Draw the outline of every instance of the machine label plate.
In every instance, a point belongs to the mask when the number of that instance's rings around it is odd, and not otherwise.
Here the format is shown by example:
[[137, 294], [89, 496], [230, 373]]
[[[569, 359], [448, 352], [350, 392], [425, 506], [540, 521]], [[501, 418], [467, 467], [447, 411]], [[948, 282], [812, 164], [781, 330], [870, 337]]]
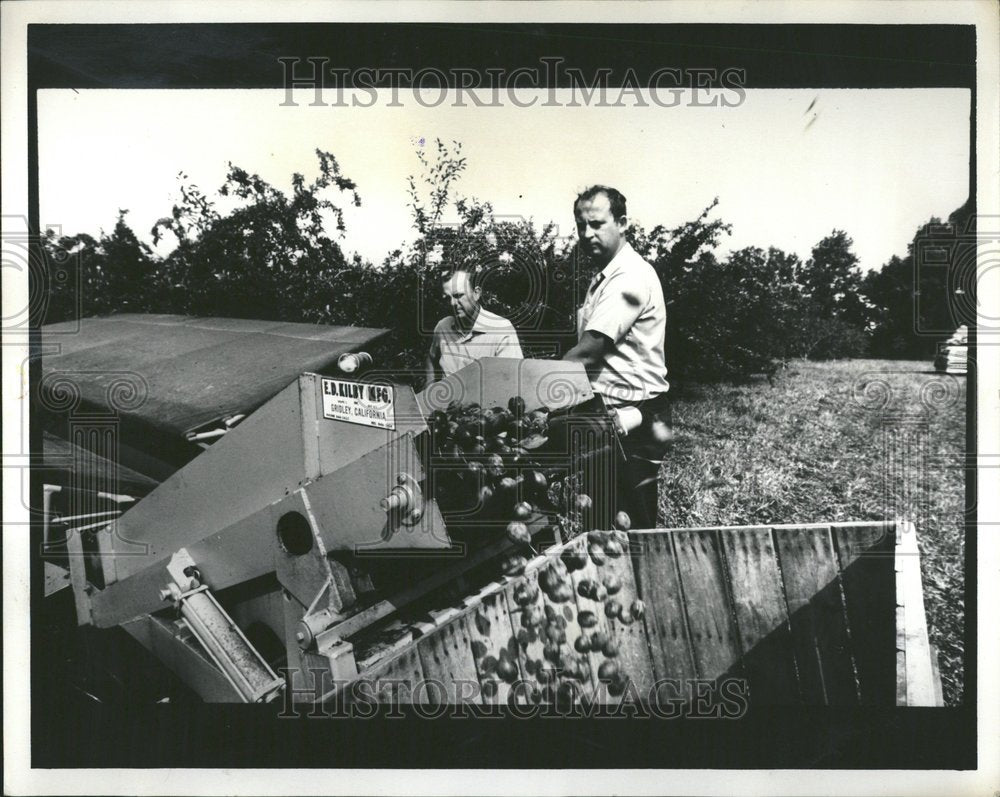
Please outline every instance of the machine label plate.
[[361, 383], [323, 377], [322, 382], [323, 414], [324, 418], [391, 430], [395, 430], [394, 405], [394, 387], [386, 385]]

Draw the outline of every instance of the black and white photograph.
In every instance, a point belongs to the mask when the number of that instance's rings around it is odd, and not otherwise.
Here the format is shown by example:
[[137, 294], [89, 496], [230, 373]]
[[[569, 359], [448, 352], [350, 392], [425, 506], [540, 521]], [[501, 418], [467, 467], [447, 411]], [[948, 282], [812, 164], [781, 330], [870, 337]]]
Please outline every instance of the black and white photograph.
[[5, 3], [3, 241], [5, 793], [627, 793], [967, 794], [998, 789], [996, 684], [997, 458], [998, 132], [997, 3], [755, 3], [696, 8], [686, 3], [427, 3], [181, 6]]

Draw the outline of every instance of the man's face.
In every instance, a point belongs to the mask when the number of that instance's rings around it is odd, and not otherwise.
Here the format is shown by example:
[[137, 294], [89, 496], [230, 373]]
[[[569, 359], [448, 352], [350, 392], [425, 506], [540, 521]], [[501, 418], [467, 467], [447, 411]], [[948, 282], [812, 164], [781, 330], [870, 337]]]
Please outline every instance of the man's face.
[[459, 323], [466, 326], [471, 324], [478, 314], [481, 291], [480, 287], [472, 287], [469, 282], [469, 275], [464, 272], [457, 272], [444, 282], [444, 293], [451, 305], [452, 311]]
[[602, 193], [592, 199], [582, 201], [575, 207], [575, 216], [580, 245], [584, 252], [601, 265], [606, 265], [618, 252], [625, 243], [624, 234], [627, 222], [625, 216], [615, 219], [612, 213], [609, 198]]

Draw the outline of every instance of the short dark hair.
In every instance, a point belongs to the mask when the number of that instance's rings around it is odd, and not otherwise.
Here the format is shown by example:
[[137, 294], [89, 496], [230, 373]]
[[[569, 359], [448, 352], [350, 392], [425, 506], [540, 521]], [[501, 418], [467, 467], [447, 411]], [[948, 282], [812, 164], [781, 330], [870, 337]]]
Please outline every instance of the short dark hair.
[[578, 195], [574, 203], [573, 208], [575, 214], [580, 203], [592, 200], [603, 193], [608, 199], [613, 217], [617, 220], [623, 216], [627, 216], [626, 197], [620, 192], [614, 188], [598, 184], [590, 187], [585, 190]]

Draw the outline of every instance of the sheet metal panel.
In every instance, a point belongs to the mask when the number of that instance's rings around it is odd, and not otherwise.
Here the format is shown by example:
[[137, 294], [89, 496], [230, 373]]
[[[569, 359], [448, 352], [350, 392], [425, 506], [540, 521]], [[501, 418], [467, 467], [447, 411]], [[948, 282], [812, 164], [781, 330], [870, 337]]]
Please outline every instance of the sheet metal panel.
[[100, 409], [113, 409], [108, 390], [123, 371], [135, 374], [146, 384], [147, 399], [138, 407], [118, 408], [122, 417], [133, 418], [177, 436], [225, 416], [254, 410], [304, 371], [330, 370], [341, 354], [367, 347], [388, 332], [383, 329], [326, 326], [240, 319], [137, 315], [82, 319], [79, 332], [71, 334], [77, 322], [42, 327], [42, 342], [59, 343], [60, 351], [43, 358], [43, 390], [48, 375], [63, 372], [77, 384], [82, 400]]

